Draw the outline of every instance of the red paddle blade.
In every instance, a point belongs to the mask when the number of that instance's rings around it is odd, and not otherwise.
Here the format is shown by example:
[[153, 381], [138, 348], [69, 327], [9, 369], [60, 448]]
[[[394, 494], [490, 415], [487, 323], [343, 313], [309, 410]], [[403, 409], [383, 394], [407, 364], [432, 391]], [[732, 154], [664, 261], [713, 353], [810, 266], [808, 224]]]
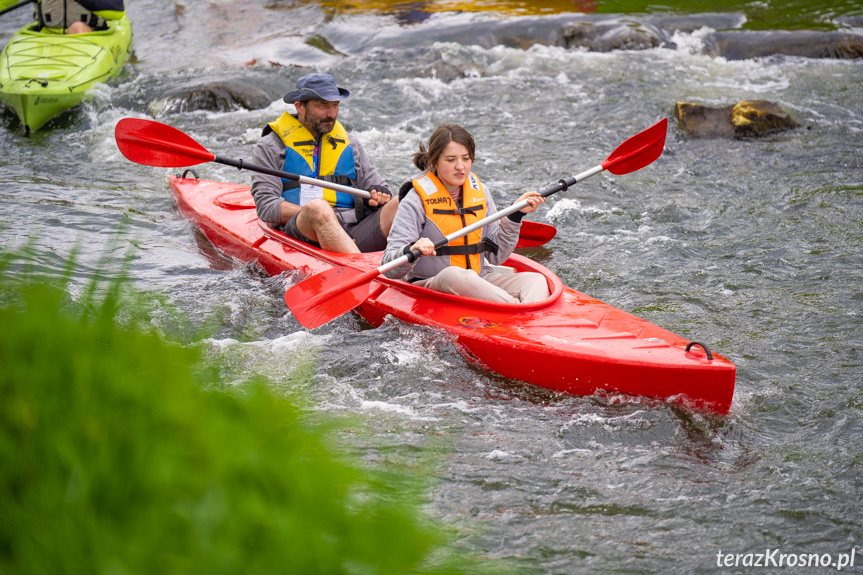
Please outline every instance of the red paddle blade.
[[188, 135], [170, 126], [146, 119], [123, 118], [119, 121], [115, 129], [115, 140], [122, 154], [131, 161], [140, 164], [158, 167], [185, 167], [215, 160], [215, 156], [204, 148]]
[[300, 324], [307, 328], [312, 329], [328, 322], [357, 307], [368, 297], [371, 281], [380, 274], [377, 269], [366, 272], [344, 267], [339, 267], [316, 274], [289, 288], [285, 294], [285, 302]]
[[532, 221], [524, 220], [520, 229], [518, 241], [516, 245], [516, 249], [520, 248], [540, 246], [545, 244], [556, 236], [557, 231], [555, 227], [550, 225]]
[[663, 152], [667, 131], [667, 119], [666, 117], [648, 129], [630, 138], [620, 145], [602, 164], [602, 168], [616, 175], [628, 174], [644, 167], [656, 160]]

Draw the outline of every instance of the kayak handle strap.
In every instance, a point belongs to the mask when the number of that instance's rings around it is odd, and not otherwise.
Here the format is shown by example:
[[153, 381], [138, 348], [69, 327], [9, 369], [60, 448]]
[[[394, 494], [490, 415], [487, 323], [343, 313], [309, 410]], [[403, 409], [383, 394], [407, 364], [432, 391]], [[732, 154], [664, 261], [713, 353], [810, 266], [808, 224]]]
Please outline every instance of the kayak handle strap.
[[708, 345], [701, 342], [695, 341], [691, 341], [686, 347], [684, 351], [689, 352], [691, 348], [695, 345], [702, 347], [706, 354], [708, 360], [713, 361], [713, 355]]

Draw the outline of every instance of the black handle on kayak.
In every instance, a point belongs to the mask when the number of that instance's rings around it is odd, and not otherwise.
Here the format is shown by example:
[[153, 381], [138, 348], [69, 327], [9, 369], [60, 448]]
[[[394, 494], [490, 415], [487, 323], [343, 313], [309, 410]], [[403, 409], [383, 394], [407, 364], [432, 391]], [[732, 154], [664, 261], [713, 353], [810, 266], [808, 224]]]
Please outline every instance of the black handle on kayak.
[[36, 2], [38, 0], [23, 0], [15, 4], [0, 11], [0, 15], [2, 15], [24, 6], [28, 4]]
[[695, 345], [702, 347], [706, 354], [708, 360], [713, 361], [713, 355], [710, 349], [706, 344], [696, 341], [692, 341], [686, 346], [685, 351], [689, 352], [691, 348]]

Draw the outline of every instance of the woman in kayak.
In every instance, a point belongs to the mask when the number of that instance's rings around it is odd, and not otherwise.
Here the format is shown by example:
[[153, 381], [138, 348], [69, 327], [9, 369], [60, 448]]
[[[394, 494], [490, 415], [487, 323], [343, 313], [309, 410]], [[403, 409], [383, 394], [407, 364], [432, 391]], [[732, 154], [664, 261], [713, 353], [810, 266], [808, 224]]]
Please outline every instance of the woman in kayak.
[[494, 271], [486, 262], [497, 266], [509, 258], [518, 240], [522, 216], [533, 211], [546, 199], [533, 191], [523, 194], [517, 201], [526, 200], [529, 205], [521, 210], [457, 239], [435, 251], [434, 243], [497, 211], [494, 200], [485, 186], [471, 170], [475, 155], [474, 139], [462, 126], [447, 124], [438, 127], [428, 140], [428, 150], [421, 142], [419, 150], [413, 157], [413, 162], [422, 172], [404, 184], [399, 192], [400, 202], [393, 222], [383, 257], [383, 265], [413, 250], [419, 250], [425, 256], [387, 272], [388, 277], [405, 279], [420, 286], [443, 292], [502, 303], [533, 302], [548, 298], [549, 292], [547, 282], [541, 274], [531, 272], [505, 273]]

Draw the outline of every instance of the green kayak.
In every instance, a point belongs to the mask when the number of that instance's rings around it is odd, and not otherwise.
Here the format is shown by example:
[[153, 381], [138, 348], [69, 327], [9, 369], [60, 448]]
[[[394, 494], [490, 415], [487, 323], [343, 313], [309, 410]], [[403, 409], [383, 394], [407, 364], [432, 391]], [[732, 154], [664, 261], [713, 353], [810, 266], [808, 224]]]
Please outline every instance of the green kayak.
[[61, 30], [45, 28], [38, 32], [35, 22], [21, 28], [11, 38], [0, 54], [0, 102], [17, 113], [27, 133], [37, 130], [49, 120], [82, 101], [86, 92], [94, 83], [103, 82], [118, 74], [130, 54], [132, 43], [132, 28], [130, 22], [125, 16], [118, 20], [109, 21], [107, 30], [71, 35], [66, 34]]

